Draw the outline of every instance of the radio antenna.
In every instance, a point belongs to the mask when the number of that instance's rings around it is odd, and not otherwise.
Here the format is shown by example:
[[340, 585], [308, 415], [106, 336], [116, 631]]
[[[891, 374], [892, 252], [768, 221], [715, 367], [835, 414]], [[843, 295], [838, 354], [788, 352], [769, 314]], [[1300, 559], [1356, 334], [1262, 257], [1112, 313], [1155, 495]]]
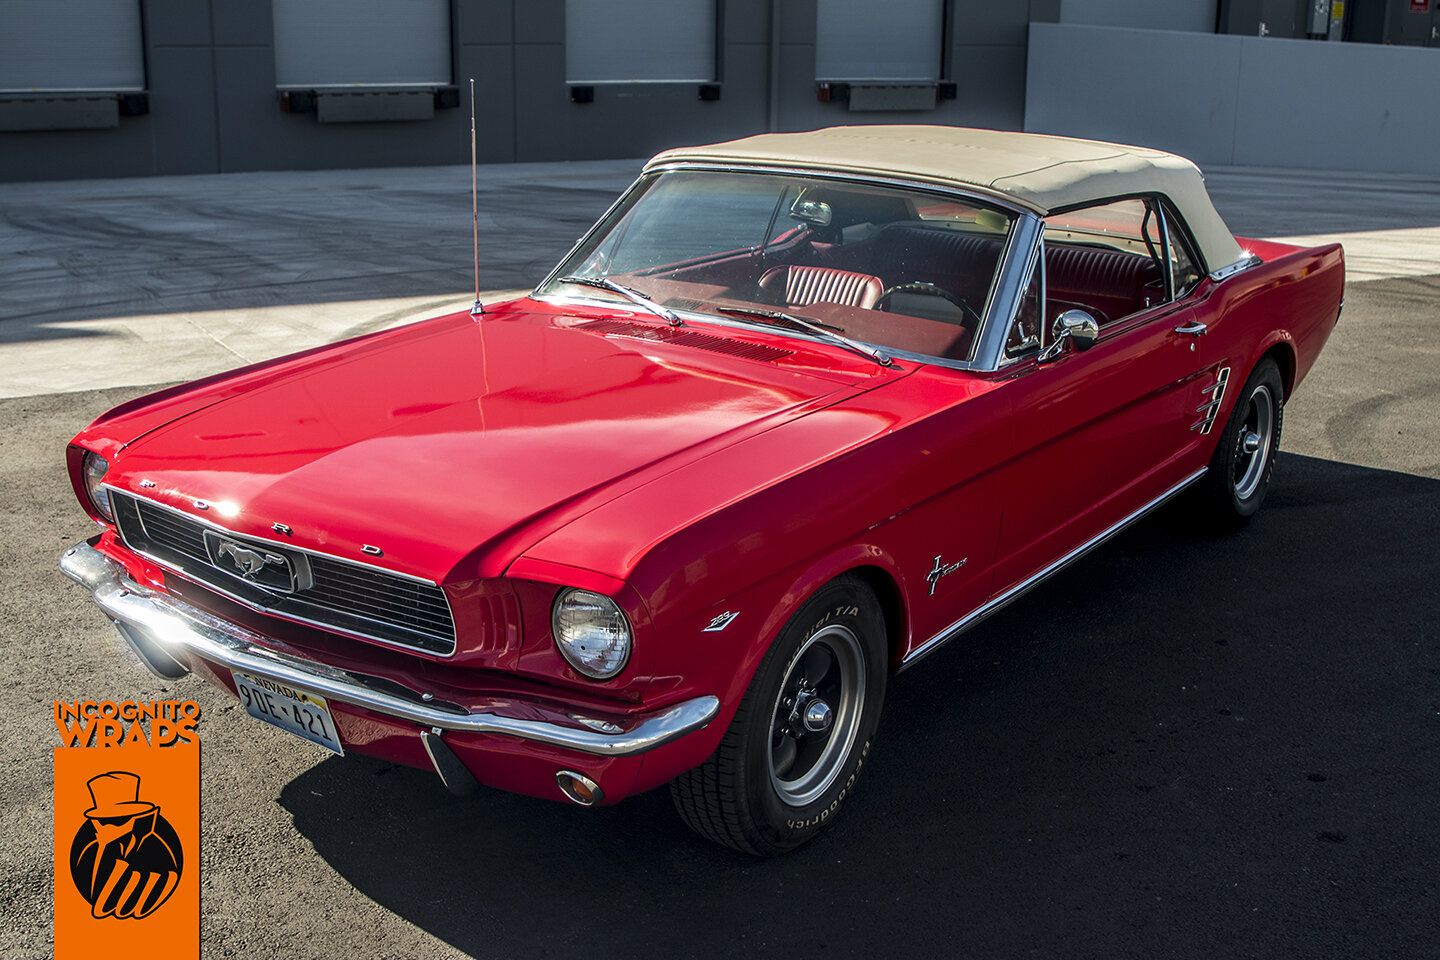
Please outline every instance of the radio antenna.
[[474, 270], [475, 298], [471, 313], [472, 317], [482, 315], [484, 311], [480, 298], [480, 285], [478, 255], [478, 195], [476, 165], [475, 97], [474, 78], [469, 78], [470, 94], [470, 143], [472, 178], [472, 218], [474, 230]]

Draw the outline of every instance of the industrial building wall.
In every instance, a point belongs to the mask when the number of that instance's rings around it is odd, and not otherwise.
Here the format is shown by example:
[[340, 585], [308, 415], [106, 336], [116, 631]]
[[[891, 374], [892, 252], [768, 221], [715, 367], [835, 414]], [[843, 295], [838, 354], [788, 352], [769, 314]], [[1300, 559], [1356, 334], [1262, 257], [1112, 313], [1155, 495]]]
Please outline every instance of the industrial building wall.
[[[1433, 93], [1440, 53], [1423, 48], [1037, 23], [1031, 26], [1025, 130], [1150, 146], [1182, 154], [1199, 163], [1426, 174], [1440, 173], [1440, 101]], [[1125, 70], [1097, 70], [1094, 65], [1124, 63]]]
[[[567, 0], [424, 0], [423, 16], [375, 25], [379, 0], [286, 0], [278, 25], [271, 0], [14, 0], [0, 15], [0, 53], [21, 9], [43, 10], [62, 38], [101, 5], [139, 4], [143, 26], [144, 91], [59, 91], [0, 76], [0, 180], [20, 180], [461, 163], [469, 160], [468, 77], [476, 79], [477, 153], [481, 162], [639, 157], [672, 145], [847, 123], [899, 122], [957, 124], [1019, 129], [1024, 123], [1027, 26], [1032, 19], [1059, 20], [1061, 0], [898, 0], [870, 7], [894, 11], [906, 6], [936, 22], [893, 46], [930, 49], [923, 70], [940, 74], [904, 84], [860, 75], [820, 91], [816, 63], [845, 63], [844, 36], [817, 31], [817, 24], [849, 23], [855, 14], [847, 0], [685, 0], [713, 12], [714, 75], [673, 82], [580, 82], [568, 73], [605, 59], [567, 57]], [[635, 40], [647, 22], [643, 17], [606, 34], [607, 43]], [[445, 77], [434, 77], [437, 48], [450, 54]], [[669, 12], [681, 0], [649, 0]], [[644, 10], [645, 0], [630, 0], [620, 6]], [[646, 47], [627, 56], [639, 67]]]

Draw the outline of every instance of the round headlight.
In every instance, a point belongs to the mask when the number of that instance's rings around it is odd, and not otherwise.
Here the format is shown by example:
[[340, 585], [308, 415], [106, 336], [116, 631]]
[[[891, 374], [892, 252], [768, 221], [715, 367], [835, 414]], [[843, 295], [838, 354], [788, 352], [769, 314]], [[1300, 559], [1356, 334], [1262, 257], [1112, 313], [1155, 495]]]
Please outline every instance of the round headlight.
[[94, 452], [86, 452], [83, 459], [83, 472], [86, 491], [94, 508], [109, 521], [114, 522], [114, 517], [107, 491], [101, 485], [109, 469], [108, 461]]
[[616, 603], [604, 595], [576, 588], [567, 588], [557, 596], [552, 613], [552, 627], [556, 644], [568, 662], [579, 672], [594, 679], [607, 679], [619, 673], [627, 662], [631, 645], [631, 628], [624, 614]]

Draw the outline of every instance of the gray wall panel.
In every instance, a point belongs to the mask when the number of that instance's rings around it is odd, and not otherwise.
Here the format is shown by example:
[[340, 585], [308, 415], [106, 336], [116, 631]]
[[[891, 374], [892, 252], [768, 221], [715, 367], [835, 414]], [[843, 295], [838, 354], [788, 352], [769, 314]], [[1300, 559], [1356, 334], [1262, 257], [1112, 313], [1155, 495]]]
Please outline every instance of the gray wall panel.
[[151, 112], [146, 119], [152, 131], [155, 155], [155, 173], [164, 175], [214, 172], [218, 168], [219, 151], [212, 47], [158, 47], [151, 51], [149, 67], [152, 87]]
[[467, 79], [473, 77], [476, 82], [476, 156], [479, 163], [515, 162], [517, 158], [515, 150], [516, 100], [514, 47], [508, 44], [478, 44], [461, 47], [457, 60], [457, 75], [461, 82], [461, 162], [469, 162], [469, 93]]
[[816, 0], [779, 0], [781, 4], [781, 25], [782, 37], [785, 42], [798, 43], [813, 43], [816, 36]]
[[769, 0], [722, 0], [721, 4], [723, 32], [722, 36], [728, 43], [766, 43], [769, 38], [771, 18]]
[[931, 115], [912, 114], [916, 119], [901, 122], [940, 123], [1013, 130], [1022, 129], [1025, 114], [1026, 50], [1024, 46], [983, 45], [953, 47], [951, 75], [957, 85], [957, 100], [942, 103], [941, 107]]
[[[1102, 27], [1036, 23], [1030, 29], [1024, 129], [1032, 131], [1153, 146], [1179, 153], [1199, 163], [1232, 164], [1240, 79], [1239, 38], [1164, 31], [1135, 31]], [[1125, 71], [1099, 70], [1095, 65], [1125, 63]], [[1157, 78], [1157, 82], [1136, 82], [1136, 78]]]
[[[1433, 93], [1436, 52], [1404, 47], [1049, 24], [1031, 24], [1025, 128], [1029, 130], [1135, 143], [1173, 151], [1201, 163], [1440, 174], [1440, 101]], [[1094, 63], [1127, 62], [1125, 74], [1094, 70]], [[1165, 83], [1136, 84], [1135, 77], [1166, 77]]]
[[514, 10], [510, 2], [475, 2], [468, 0], [455, 5], [453, 17], [455, 37], [457, 45], [510, 43], [514, 42], [515, 26]]
[[1264, 91], [1264, 95], [1239, 98], [1234, 160], [1237, 164], [1440, 174], [1440, 107], [1435, 84], [1440, 53], [1422, 48], [1237, 37], [1233, 39], [1242, 49], [1241, 90]]
[[[570, 104], [568, 88], [563, 83], [565, 64], [563, 45], [556, 44], [517, 44], [514, 49], [514, 71], [516, 96], [515, 119], [515, 151], [517, 161], [561, 160], [570, 158], [568, 129], [578, 112], [595, 106]], [[618, 156], [603, 145], [597, 144], [601, 151], [588, 150], [587, 157], [598, 159]], [[517, 34], [521, 26], [517, 16]]]
[[564, 42], [565, 0], [513, 0], [515, 41], [520, 44], [535, 44], [539, 43], [560, 44]]
[[216, 97], [220, 120], [218, 135], [221, 172], [245, 170], [302, 169], [303, 149], [289, 132], [314, 122], [313, 117], [284, 115], [277, 107], [273, 53], [269, 46], [236, 46], [215, 49]]
[[953, 39], [956, 43], [969, 45], [992, 44], [1023, 46], [1026, 41], [1026, 31], [1030, 12], [1024, 3], [968, 3], [961, 1], [954, 4], [955, 9], [952, 18], [954, 22]]
[[155, 173], [155, 157], [149, 117], [122, 118], [120, 127], [98, 131], [80, 130], [0, 133], [0, 180], [14, 181], [79, 179], [114, 177], [147, 176]]
[[143, 9], [145, 38], [148, 46], [207, 45], [211, 44], [211, 10], [209, 2], [197, 2], [193, 0], [144, 0]]
[[214, 28], [215, 43], [222, 45], [270, 45], [273, 41], [272, 5], [264, 0], [209, 0]]

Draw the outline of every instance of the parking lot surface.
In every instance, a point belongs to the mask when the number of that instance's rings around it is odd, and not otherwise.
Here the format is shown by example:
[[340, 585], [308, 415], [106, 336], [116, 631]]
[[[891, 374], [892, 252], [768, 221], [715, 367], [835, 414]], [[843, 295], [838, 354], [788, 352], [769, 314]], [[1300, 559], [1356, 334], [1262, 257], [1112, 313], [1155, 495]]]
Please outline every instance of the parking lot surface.
[[[892, 683], [874, 760], [848, 812], [816, 842], [781, 860], [757, 862], [703, 844], [680, 825], [663, 790], [594, 810], [489, 792], [457, 800], [431, 774], [355, 756], [335, 758], [249, 718], [230, 698], [192, 678], [163, 684], [135, 666], [85, 594], [55, 570], [61, 550], [94, 530], [75, 504], [63, 466], [64, 442], [96, 414], [156, 383], [171, 382], [468, 304], [473, 295], [468, 168], [0, 185], [0, 568], [7, 591], [0, 613], [0, 819], [1, 956], [50, 955], [53, 700], [196, 698], [202, 711], [202, 939], [206, 957], [715, 957], [719, 956], [1176, 957], [1427, 957], [1440, 941], [1440, 829], [1440, 549], [1440, 185], [1417, 178], [1292, 175], [1270, 170], [1210, 170], [1210, 188], [1230, 226], [1242, 236], [1342, 240], [1352, 269], [1344, 315], [1317, 367], [1288, 405], [1275, 485], [1259, 517], [1239, 534], [1197, 530], [1181, 504], [1152, 517]], [[494, 292], [535, 283], [637, 172], [638, 161], [481, 168], [482, 287]]]

